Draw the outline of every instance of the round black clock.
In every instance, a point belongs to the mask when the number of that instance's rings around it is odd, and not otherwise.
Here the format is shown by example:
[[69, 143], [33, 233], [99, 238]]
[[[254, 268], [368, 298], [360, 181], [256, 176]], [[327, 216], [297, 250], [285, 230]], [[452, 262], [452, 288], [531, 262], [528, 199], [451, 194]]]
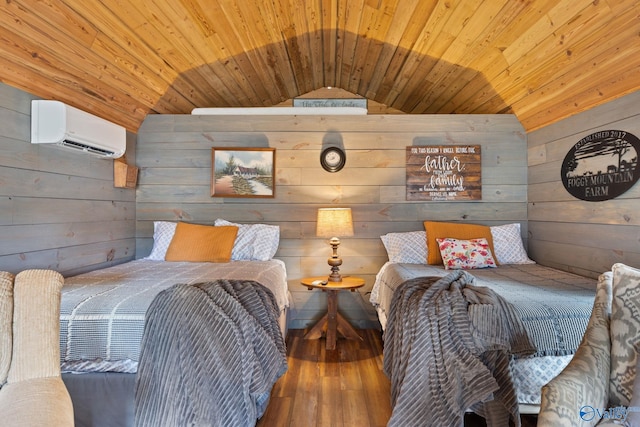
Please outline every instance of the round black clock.
[[344, 166], [346, 162], [346, 156], [344, 151], [339, 147], [332, 146], [324, 149], [321, 154], [320, 159], [321, 166], [328, 172], [337, 172], [341, 170]]

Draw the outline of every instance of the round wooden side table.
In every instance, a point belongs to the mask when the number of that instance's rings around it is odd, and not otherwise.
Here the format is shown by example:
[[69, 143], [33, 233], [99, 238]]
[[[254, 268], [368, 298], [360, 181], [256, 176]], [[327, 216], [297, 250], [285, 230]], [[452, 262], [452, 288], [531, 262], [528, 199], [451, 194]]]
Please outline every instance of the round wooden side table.
[[362, 338], [358, 333], [346, 319], [337, 312], [337, 295], [340, 290], [348, 290], [355, 292], [357, 288], [364, 286], [365, 280], [361, 278], [353, 276], [342, 276], [342, 282], [335, 282], [327, 281], [327, 276], [320, 276], [301, 279], [301, 284], [310, 290], [319, 289], [327, 293], [327, 312], [307, 333], [304, 337], [306, 339], [319, 339], [325, 332], [326, 336], [326, 350], [334, 350], [336, 347], [337, 333], [348, 339], [357, 339], [362, 340]]

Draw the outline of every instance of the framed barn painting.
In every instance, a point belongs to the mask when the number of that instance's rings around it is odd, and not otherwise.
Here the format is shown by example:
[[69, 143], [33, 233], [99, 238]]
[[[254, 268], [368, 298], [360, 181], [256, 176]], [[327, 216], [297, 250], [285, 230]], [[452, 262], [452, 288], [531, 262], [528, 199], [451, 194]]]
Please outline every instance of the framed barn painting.
[[275, 198], [275, 148], [241, 148], [233, 147], [217, 148], [212, 148], [211, 197], [218, 197]]

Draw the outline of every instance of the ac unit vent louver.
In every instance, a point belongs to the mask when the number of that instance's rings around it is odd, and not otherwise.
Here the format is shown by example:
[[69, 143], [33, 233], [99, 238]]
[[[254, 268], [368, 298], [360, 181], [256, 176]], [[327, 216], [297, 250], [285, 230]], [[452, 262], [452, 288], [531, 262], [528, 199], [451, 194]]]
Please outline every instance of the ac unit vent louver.
[[115, 153], [110, 150], [106, 150], [95, 147], [90, 146], [85, 144], [65, 139], [61, 144], [69, 148], [83, 151], [103, 156], [113, 157]]

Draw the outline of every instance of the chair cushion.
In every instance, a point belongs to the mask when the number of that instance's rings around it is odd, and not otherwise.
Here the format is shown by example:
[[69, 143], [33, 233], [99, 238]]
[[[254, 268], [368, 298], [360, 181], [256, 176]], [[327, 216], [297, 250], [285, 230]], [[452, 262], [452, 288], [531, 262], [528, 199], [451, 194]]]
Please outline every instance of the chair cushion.
[[14, 275], [8, 272], [0, 271], [0, 388], [6, 382], [11, 361], [12, 352], [13, 330], [13, 293]]
[[612, 266], [613, 280], [613, 293], [610, 328], [611, 348], [610, 405], [615, 406], [628, 406], [631, 399], [633, 384], [636, 372], [636, 361], [640, 343], [640, 270], [618, 263]]

